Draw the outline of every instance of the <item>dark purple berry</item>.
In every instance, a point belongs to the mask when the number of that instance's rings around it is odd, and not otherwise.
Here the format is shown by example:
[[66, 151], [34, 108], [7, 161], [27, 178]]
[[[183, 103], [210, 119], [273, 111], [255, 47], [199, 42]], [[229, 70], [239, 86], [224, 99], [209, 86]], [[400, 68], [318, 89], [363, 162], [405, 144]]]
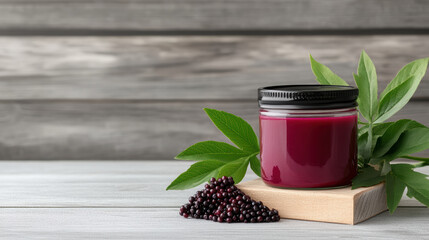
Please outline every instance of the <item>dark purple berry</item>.
[[229, 223], [236, 222], [253, 222], [264, 222], [279, 221], [280, 217], [277, 210], [273, 209], [271, 211], [268, 207], [264, 206], [262, 202], [253, 200], [234, 185], [234, 180], [230, 177], [225, 176], [218, 179], [212, 178], [209, 184], [205, 184], [204, 188], [189, 198], [189, 202], [180, 207], [179, 212], [180, 215], [186, 218], [190, 217], [200, 219], [211, 220], [215, 222], [225, 222]]
[[232, 177], [228, 177], [228, 182], [229, 180], [230, 184], [234, 184], [234, 181]]

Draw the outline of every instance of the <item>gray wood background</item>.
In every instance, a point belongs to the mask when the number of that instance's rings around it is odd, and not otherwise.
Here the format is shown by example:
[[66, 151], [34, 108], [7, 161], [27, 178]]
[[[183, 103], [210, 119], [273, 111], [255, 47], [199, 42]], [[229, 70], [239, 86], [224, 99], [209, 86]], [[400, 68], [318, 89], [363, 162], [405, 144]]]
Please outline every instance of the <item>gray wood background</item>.
[[[429, 1], [377, 0], [231, 0], [227, 1], [181, 0], [151, 1], [147, 0], [75, 1], [57, 0], [0, 0], [0, 160], [30, 159], [43, 160], [66, 159], [171, 159], [179, 152], [191, 144], [203, 140], [226, 140], [209, 121], [202, 110], [204, 106], [236, 113], [247, 120], [257, 129], [257, 115], [256, 88], [267, 85], [302, 83], [315, 83], [308, 60], [309, 53], [332, 69], [349, 82], [353, 82], [351, 73], [355, 71], [361, 49], [365, 49], [373, 59], [378, 71], [381, 91], [403, 65], [415, 59], [429, 56]], [[394, 119], [410, 117], [429, 126], [429, 73], [424, 79], [411, 102]], [[424, 152], [420, 156], [428, 156], [429, 152]]]

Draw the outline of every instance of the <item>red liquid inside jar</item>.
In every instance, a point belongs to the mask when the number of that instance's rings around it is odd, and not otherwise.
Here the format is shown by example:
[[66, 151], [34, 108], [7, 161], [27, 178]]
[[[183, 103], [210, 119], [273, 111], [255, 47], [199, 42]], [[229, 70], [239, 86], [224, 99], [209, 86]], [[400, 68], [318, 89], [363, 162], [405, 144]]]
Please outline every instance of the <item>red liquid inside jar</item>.
[[357, 175], [357, 113], [355, 101], [358, 93], [356, 88], [341, 86], [315, 85], [292, 85], [290, 86], [276, 86], [259, 89], [260, 119], [260, 139], [261, 175], [264, 182], [270, 186], [289, 188], [330, 188], [350, 185], [352, 179]]
[[308, 118], [278, 117], [260, 116], [261, 167], [263, 180], [268, 184], [273, 186], [293, 188], [322, 188], [348, 185], [357, 172], [357, 117], [354, 113], [353, 115], [336, 117], [320, 117]]

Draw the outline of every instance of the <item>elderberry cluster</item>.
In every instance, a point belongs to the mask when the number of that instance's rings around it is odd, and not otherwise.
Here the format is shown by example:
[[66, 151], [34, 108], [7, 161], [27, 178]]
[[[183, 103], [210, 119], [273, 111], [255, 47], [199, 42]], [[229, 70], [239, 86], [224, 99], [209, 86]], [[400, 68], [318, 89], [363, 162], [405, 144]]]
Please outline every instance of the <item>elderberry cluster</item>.
[[211, 220], [215, 222], [225, 222], [229, 223], [236, 222], [252, 223], [261, 222], [275, 222], [280, 220], [277, 210], [273, 209], [271, 210], [261, 202], [257, 202], [253, 200], [234, 185], [234, 181], [232, 177], [223, 176], [222, 178], [217, 179], [213, 178], [210, 180], [210, 184], [206, 184], [204, 189], [189, 198], [189, 203], [182, 205], [178, 214], [186, 218], [191, 217], [199, 219]]

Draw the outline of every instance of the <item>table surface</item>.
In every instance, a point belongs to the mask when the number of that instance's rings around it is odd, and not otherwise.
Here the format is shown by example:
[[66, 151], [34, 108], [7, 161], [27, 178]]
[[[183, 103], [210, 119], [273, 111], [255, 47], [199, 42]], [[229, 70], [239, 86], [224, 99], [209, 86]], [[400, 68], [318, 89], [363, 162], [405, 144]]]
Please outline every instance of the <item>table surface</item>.
[[[219, 239], [232, 237], [236, 239], [285, 239], [316, 238], [320, 239], [347, 238], [382, 239], [403, 238], [428, 239], [429, 209], [412, 199], [403, 198], [397, 211], [391, 216], [387, 211], [356, 226], [284, 219], [276, 223], [247, 224], [241, 223], [228, 224], [194, 219], [185, 219], [178, 214], [178, 209], [197, 189], [181, 191], [165, 191], [166, 186], [179, 174], [187, 169], [191, 163], [186, 161], [158, 161], [0, 161], [0, 239], [173, 239], [188, 239], [197, 237], [201, 239]], [[254, 174], [249, 172], [244, 180], [257, 178]], [[429, 167], [420, 170], [429, 174]]]

